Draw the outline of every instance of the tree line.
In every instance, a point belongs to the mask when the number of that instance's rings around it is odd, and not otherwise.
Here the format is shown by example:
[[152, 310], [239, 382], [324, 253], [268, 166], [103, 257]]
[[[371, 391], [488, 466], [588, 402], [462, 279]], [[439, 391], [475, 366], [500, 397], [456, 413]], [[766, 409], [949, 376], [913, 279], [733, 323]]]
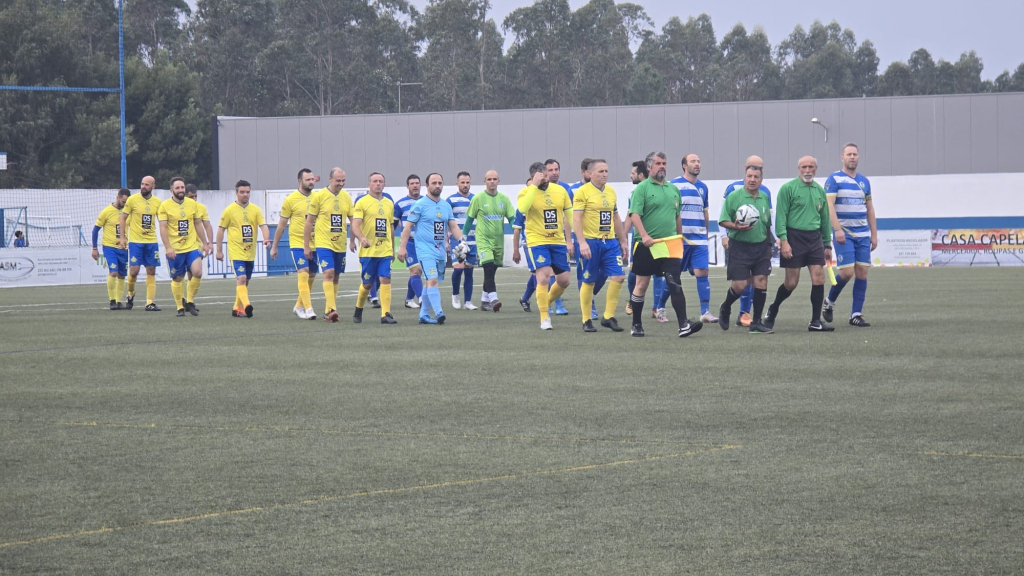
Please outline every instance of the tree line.
[[[124, 0], [126, 114], [129, 181], [151, 174], [162, 182], [177, 174], [205, 188], [212, 185], [211, 116], [254, 116], [324, 115], [398, 112], [400, 83], [402, 112], [648, 104], [1024, 91], [1024, 63], [990, 81], [981, 79], [982, 59], [971, 50], [954, 62], [935, 60], [924, 47], [881, 71], [874, 46], [837, 22], [799, 25], [774, 47], [763, 30], [737, 24], [719, 40], [708, 15], [671, 19], [658, 29], [640, 4], [593, 0], [573, 12], [566, 0], [541, 0], [513, 11], [499, 24], [491, 17], [489, 0], [431, 0], [422, 13], [405, 0], [198, 0], [194, 12], [184, 0]], [[8, 151], [9, 170], [0, 172], [0, 187], [115, 187], [120, 179], [119, 103], [117, 94], [0, 91], [0, 150]], [[117, 2], [110, 0], [9, 0], [0, 11], [0, 85], [114, 87], [118, 85]]]

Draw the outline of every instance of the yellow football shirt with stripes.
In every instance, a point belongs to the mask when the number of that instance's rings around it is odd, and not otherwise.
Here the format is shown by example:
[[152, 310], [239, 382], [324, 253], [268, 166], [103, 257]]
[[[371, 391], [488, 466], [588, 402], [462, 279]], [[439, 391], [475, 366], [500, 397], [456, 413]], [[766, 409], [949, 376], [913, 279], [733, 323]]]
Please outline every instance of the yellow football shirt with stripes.
[[342, 188], [336, 195], [327, 188], [312, 193], [308, 209], [308, 214], [316, 217], [314, 240], [317, 248], [326, 248], [336, 252], [346, 252], [347, 237], [345, 220], [352, 215], [353, 207], [350, 195]]
[[158, 213], [163, 201], [155, 195], [151, 195], [147, 201], [140, 193], [129, 197], [121, 211], [128, 216], [127, 220], [129, 236], [128, 240], [133, 243], [141, 243], [145, 244], [158, 242], [156, 229]]
[[244, 207], [235, 202], [223, 211], [218, 227], [224, 228], [227, 232], [228, 256], [231, 261], [254, 262], [256, 254], [256, 236], [258, 228], [266, 224], [262, 210], [251, 202]]
[[[308, 196], [297, 190], [287, 196], [282, 205], [280, 215], [288, 220], [289, 245], [291, 249], [304, 249], [304, 230], [305, 222], [311, 200], [316, 191], [312, 191]], [[311, 238], [310, 248], [316, 248], [315, 238]]]
[[583, 212], [583, 233], [585, 239], [610, 239], [615, 237], [613, 217], [617, 212], [617, 196], [615, 190], [609, 185], [605, 186], [604, 190], [600, 190], [592, 184], [588, 182], [576, 190], [573, 202], [574, 212]]
[[353, 219], [361, 219], [361, 231], [363, 236], [371, 241], [371, 245], [367, 248], [360, 247], [359, 252], [360, 258], [368, 258], [390, 257], [394, 252], [393, 230], [394, 210], [394, 202], [387, 197], [375, 198], [367, 193], [356, 202], [352, 215]]
[[158, 213], [158, 219], [162, 222], [167, 222], [168, 230], [168, 239], [171, 249], [182, 253], [200, 249], [200, 245], [194, 224], [199, 212], [196, 202], [186, 197], [180, 204], [172, 198], [161, 203]]

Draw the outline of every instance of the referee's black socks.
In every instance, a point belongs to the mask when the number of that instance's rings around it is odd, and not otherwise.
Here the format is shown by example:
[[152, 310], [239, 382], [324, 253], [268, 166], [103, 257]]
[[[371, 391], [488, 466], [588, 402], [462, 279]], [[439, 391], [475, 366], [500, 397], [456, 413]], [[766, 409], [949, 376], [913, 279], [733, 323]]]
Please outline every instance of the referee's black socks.
[[731, 308], [732, 305], [741, 297], [741, 293], [736, 293], [730, 285], [724, 305], [727, 308]]
[[757, 323], [761, 323], [763, 316], [763, 311], [767, 296], [767, 289], [761, 289], [755, 287], [753, 297], [753, 322]]
[[786, 288], [785, 284], [781, 284], [778, 288], [775, 299], [772, 306], [776, 309], [780, 308], [781, 303], [785, 301], [792, 293], [789, 289]]
[[816, 323], [820, 322], [823, 300], [824, 302], [824, 285], [812, 285], [811, 290], [811, 295], [810, 297], [812, 305], [812, 323]]
[[631, 293], [630, 296], [630, 302], [632, 306], [632, 316], [633, 320], [632, 324], [635, 326], [642, 326], [642, 314], [644, 303], [644, 297], [639, 297]]

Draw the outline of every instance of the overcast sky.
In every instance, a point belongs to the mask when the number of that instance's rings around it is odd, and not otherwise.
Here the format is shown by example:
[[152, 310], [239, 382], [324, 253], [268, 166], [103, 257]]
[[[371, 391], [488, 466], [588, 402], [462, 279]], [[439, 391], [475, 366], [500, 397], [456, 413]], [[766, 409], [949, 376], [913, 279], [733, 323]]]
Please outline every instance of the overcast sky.
[[[760, 2], [725, 0], [705, 3], [698, 8], [677, 0], [640, 0], [658, 30], [674, 15], [683, 21], [702, 12], [709, 13], [719, 39], [737, 23], [742, 23], [750, 30], [759, 25], [763, 27], [774, 47], [800, 23], [806, 30], [816, 18], [827, 24], [833, 19], [856, 34], [858, 43], [870, 38], [879, 54], [879, 74], [894, 60], [905, 61], [915, 49], [925, 47], [935, 59], [957, 60], [962, 52], [974, 49], [984, 62], [983, 79], [993, 79], [1005, 69], [1012, 71], [1024, 61], [1024, 43], [1021, 39], [1021, 24], [1024, 19], [1024, 2], [1017, 0], [930, 0], [858, 0], [823, 2], [807, 2], [799, 0], [764, 0]], [[494, 19], [500, 27], [505, 16], [518, 7], [530, 4], [528, 0], [491, 0]], [[586, 0], [568, 0], [573, 11], [586, 4]], [[410, 0], [422, 12], [428, 0]]]

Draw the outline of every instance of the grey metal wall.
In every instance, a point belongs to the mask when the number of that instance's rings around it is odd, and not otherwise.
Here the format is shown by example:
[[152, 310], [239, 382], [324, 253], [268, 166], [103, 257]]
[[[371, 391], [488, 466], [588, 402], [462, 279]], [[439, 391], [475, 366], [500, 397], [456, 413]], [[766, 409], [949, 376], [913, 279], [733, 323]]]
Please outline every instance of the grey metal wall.
[[[672, 176], [677, 172], [681, 155], [691, 152], [701, 155], [704, 179], [739, 178], [744, 159], [753, 153], [764, 157], [767, 178], [795, 176], [797, 158], [808, 153], [817, 157], [823, 172], [838, 169], [841, 144], [851, 141], [861, 145], [861, 171], [870, 176], [963, 173], [1024, 172], [1024, 93], [977, 95], [733, 103], [349, 116], [218, 119], [217, 178], [222, 189], [231, 188], [237, 179], [248, 179], [256, 189], [283, 189], [295, 186], [297, 169], [307, 167], [322, 175], [337, 164], [348, 172], [348, 186], [359, 186], [372, 170], [386, 174], [389, 185], [399, 185], [409, 173], [441, 172], [450, 183], [458, 170], [468, 170], [480, 184], [484, 170], [497, 169], [506, 184], [525, 180], [530, 162], [552, 157], [562, 162], [563, 180], [577, 181], [579, 161], [585, 156], [604, 157], [611, 163], [613, 181], [627, 180], [630, 163], [657, 149], [668, 152]], [[815, 116], [829, 129], [827, 144], [824, 130], [810, 121]]]

